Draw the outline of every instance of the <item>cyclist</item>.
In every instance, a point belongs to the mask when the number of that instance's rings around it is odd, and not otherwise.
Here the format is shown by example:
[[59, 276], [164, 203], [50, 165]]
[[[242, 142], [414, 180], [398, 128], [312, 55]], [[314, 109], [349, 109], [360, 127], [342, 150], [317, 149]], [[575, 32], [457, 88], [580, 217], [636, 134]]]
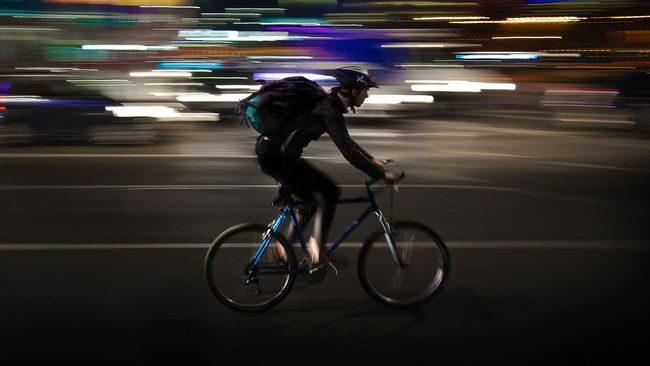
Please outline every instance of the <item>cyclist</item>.
[[[359, 67], [351, 66], [335, 69], [335, 76], [340, 85], [331, 89], [327, 96], [294, 118], [290, 126], [268, 136], [260, 135], [256, 144], [256, 153], [260, 170], [273, 178], [281, 184], [279, 197], [292, 194], [298, 197], [310, 210], [300, 213], [301, 225], [307, 223], [315, 210], [316, 216], [313, 233], [307, 244], [311, 262], [310, 267], [312, 271], [322, 268], [327, 262], [325, 247], [340, 193], [339, 189], [332, 179], [301, 157], [303, 150], [310, 142], [319, 138], [323, 133], [327, 132], [344, 157], [354, 166], [367, 174], [374, 179], [382, 179], [388, 183], [394, 183], [396, 178], [394, 174], [385, 169], [382, 163], [367, 152], [350, 137], [345, 124], [344, 114], [350, 109], [355, 113], [355, 108], [360, 107], [368, 96], [368, 89], [378, 86], [374, 78], [366, 70]], [[287, 259], [281, 246], [276, 246], [281, 259]], [[292, 227], [287, 237], [292, 238]]]

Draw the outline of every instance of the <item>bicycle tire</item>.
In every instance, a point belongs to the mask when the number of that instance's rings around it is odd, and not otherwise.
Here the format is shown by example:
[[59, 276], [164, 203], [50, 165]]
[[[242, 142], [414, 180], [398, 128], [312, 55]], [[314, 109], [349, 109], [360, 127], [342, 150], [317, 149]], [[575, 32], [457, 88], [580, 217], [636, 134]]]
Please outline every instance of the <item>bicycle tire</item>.
[[[407, 262], [407, 268], [400, 269], [390, 252], [383, 229], [370, 235], [363, 244], [358, 260], [358, 275], [361, 283], [366, 292], [374, 299], [380, 303], [393, 308], [406, 308], [422, 304], [430, 300], [442, 290], [448, 278], [450, 269], [450, 260], [448, 250], [444, 242], [437, 233], [423, 224], [411, 221], [398, 221], [393, 225], [394, 229], [393, 235], [399, 255]], [[419, 252], [413, 256], [415, 250]]]
[[[281, 302], [289, 293], [295, 281], [295, 263], [294, 254], [288, 242], [280, 233], [276, 234], [275, 239], [267, 248], [258, 267], [259, 271], [255, 276], [257, 282], [247, 283], [248, 276], [245, 270], [255, 252], [259, 247], [263, 235], [268, 229], [267, 225], [249, 223], [234, 226], [226, 230], [216, 238], [210, 247], [206, 255], [204, 265], [205, 273], [209, 287], [213, 295], [223, 304], [233, 309], [241, 311], [261, 311], [269, 309]], [[286, 262], [273, 257], [273, 243], [279, 243], [284, 249], [288, 256]], [[229, 288], [234, 285], [234, 289]]]

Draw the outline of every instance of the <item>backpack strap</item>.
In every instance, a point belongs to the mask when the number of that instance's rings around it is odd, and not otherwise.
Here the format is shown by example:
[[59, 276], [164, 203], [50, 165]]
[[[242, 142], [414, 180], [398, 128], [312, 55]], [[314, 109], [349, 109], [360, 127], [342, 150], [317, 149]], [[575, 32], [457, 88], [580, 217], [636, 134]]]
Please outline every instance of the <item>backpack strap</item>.
[[260, 93], [258, 91], [241, 100], [236, 104], [234, 112], [236, 116], [238, 116], [240, 125], [245, 124], [247, 128], [250, 128], [250, 124], [246, 116], [246, 110], [249, 105], [257, 106], [250, 100], [256, 97]]

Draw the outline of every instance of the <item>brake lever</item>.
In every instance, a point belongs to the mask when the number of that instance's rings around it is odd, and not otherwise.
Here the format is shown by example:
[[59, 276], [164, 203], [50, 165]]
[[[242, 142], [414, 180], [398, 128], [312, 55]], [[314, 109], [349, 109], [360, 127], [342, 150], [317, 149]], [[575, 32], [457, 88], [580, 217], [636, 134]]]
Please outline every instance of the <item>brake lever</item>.
[[394, 191], [397, 192], [398, 192], [398, 187], [397, 183], [405, 177], [405, 173], [403, 170], [398, 177], [396, 177], [395, 181], [392, 185]]

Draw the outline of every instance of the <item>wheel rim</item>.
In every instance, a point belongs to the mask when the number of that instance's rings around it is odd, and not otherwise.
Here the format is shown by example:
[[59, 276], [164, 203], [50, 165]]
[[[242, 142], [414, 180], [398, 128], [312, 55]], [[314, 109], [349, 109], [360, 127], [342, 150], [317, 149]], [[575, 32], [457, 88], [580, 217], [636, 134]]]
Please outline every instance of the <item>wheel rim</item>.
[[206, 265], [209, 284], [214, 294], [225, 304], [240, 310], [258, 310], [272, 306], [286, 295], [292, 283], [293, 277], [291, 273], [291, 256], [288, 252], [286, 262], [277, 257], [275, 247], [276, 241], [268, 247], [261, 259], [258, 272], [253, 276], [249, 276], [246, 272], [248, 264], [259, 246], [266, 227], [258, 229], [251, 228], [234, 232], [223, 239], [218, 239], [206, 258]]
[[393, 305], [410, 305], [419, 303], [429, 298], [442, 288], [448, 269], [448, 260], [446, 251], [437, 241], [433, 235], [417, 227], [407, 226], [402, 226], [395, 229], [394, 236], [399, 254], [406, 264], [406, 268], [402, 269], [398, 266], [390, 252], [388, 245], [383, 235], [376, 237], [372, 245], [368, 246], [365, 255], [363, 274], [369, 292], [382, 302]]

